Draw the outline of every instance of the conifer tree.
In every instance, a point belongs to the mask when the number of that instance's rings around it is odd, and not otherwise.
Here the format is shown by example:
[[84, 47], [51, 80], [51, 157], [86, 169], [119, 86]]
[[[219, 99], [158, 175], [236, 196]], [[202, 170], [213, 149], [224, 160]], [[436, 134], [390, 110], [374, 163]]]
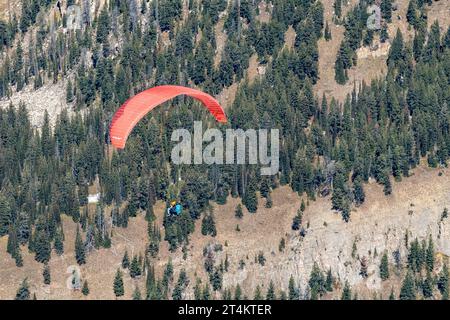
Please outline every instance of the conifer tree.
[[389, 300], [395, 300], [395, 296], [393, 288], [391, 288], [391, 291], [389, 296]]
[[82, 294], [85, 296], [89, 295], [90, 291], [88, 286], [88, 282], [86, 279], [83, 283], [82, 290]]
[[275, 294], [275, 290], [274, 286], [273, 281], [270, 281], [266, 296], [266, 300], [275, 300], [276, 298]]
[[261, 290], [259, 285], [257, 285], [255, 291], [254, 296], [254, 300], [262, 300], [262, 295]]
[[415, 300], [416, 298], [416, 290], [414, 281], [413, 276], [410, 270], [409, 269], [403, 281], [399, 297], [401, 301], [402, 300]]
[[426, 256], [425, 260], [426, 264], [426, 267], [429, 272], [432, 272], [434, 268], [434, 246], [433, 241], [430, 234], [428, 244], [428, 246], [426, 250]]
[[442, 298], [442, 300], [448, 300], [449, 298], [449, 274], [448, 265], [449, 264], [445, 263], [439, 275], [437, 282], [437, 286], [441, 294]]
[[44, 267], [43, 272], [43, 280], [44, 284], [49, 285], [50, 285], [51, 281], [50, 267], [49, 267], [47, 263]]
[[383, 281], [388, 279], [389, 277], [389, 269], [387, 253], [385, 251], [381, 259], [380, 268], [380, 277]]
[[16, 300], [30, 300], [30, 294], [29, 287], [27, 279], [24, 279], [16, 294], [15, 299]]
[[241, 219], [243, 216], [243, 212], [241, 204], [238, 204], [235, 210], [235, 217], [239, 219]]
[[141, 274], [141, 266], [138, 260], [138, 257], [136, 256], [134, 256], [130, 265], [130, 276], [133, 278], [139, 277]]
[[141, 300], [142, 298], [141, 293], [138, 286], [136, 286], [134, 291], [133, 294], [133, 300]]
[[332, 292], [333, 290], [333, 284], [334, 280], [332, 275], [331, 268], [329, 268], [327, 274], [325, 281], [325, 288], [328, 292]]
[[239, 284], [238, 283], [235, 289], [234, 296], [234, 300], [241, 300], [242, 298], [242, 292], [241, 288]]
[[289, 281], [288, 289], [289, 291], [289, 300], [298, 300], [299, 298], [299, 291], [295, 284], [295, 282], [293, 277], [291, 274]]
[[113, 286], [114, 293], [116, 297], [120, 297], [124, 295], [124, 287], [122, 273], [119, 268], [116, 273], [114, 281]]
[[350, 286], [348, 282], [349, 281], [346, 281], [342, 292], [341, 299], [342, 300], [351, 300], [351, 291]]
[[129, 268], [130, 264], [129, 257], [128, 258], [128, 253], [129, 252], [125, 251], [122, 261], [122, 268], [126, 269]]
[[75, 242], [75, 254], [76, 260], [79, 265], [82, 265], [86, 263], [86, 258], [85, 247], [82, 241], [80, 231], [79, 232], [79, 227], [77, 227], [77, 230]]

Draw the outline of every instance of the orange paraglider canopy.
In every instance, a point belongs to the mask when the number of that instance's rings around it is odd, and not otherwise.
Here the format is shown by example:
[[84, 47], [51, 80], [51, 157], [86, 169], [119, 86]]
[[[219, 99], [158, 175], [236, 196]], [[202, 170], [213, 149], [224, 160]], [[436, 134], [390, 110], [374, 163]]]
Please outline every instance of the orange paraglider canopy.
[[136, 124], [149, 112], [157, 106], [167, 101], [180, 95], [187, 95], [198, 100], [204, 104], [215, 118], [220, 122], [228, 122], [223, 109], [213, 97], [201, 91], [181, 86], [167, 85], [155, 87], [144, 91], [127, 100], [118, 110], [113, 116], [110, 128], [110, 138], [113, 146], [120, 149], [124, 149], [128, 136]]

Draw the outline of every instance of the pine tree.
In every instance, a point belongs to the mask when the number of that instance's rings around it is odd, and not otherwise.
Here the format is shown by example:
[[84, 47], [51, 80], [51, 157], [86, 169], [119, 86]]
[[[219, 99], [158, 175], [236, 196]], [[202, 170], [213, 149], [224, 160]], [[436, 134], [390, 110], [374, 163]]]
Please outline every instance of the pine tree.
[[238, 283], [235, 289], [234, 298], [234, 300], [241, 300], [242, 298], [242, 292], [241, 288], [239, 284]]
[[439, 275], [437, 283], [437, 286], [441, 294], [442, 298], [442, 300], [448, 300], [449, 298], [449, 272], [448, 265], [449, 264], [445, 263]]
[[403, 281], [399, 297], [401, 301], [402, 300], [415, 300], [416, 298], [416, 290], [414, 281], [413, 276], [410, 270], [408, 270], [408, 272]]
[[85, 296], [89, 295], [90, 291], [88, 286], [88, 282], [86, 279], [83, 283], [82, 290], [82, 294]]
[[116, 297], [119, 297], [124, 295], [124, 285], [122, 275], [122, 273], [119, 268], [116, 273], [113, 285], [114, 293]]
[[57, 231], [55, 237], [54, 244], [54, 248], [56, 252], [58, 255], [62, 255], [64, 252], [64, 246], [62, 230], [61, 231]]
[[324, 37], [326, 41], [330, 41], [332, 38], [332, 36], [331, 31], [329, 26], [328, 21], [326, 21], [324, 33]]
[[133, 300], [142, 300], [142, 298], [141, 293], [138, 286], [136, 286], [134, 291], [133, 294]]
[[333, 284], [334, 280], [332, 275], [331, 268], [329, 268], [327, 274], [325, 282], [325, 288], [328, 292], [332, 292], [333, 290]]
[[30, 300], [30, 295], [29, 286], [27, 280], [28, 279], [24, 279], [16, 294], [15, 299], [16, 300]]
[[310, 299], [312, 300], [316, 300], [321, 296], [322, 296], [325, 291], [324, 286], [324, 282], [323, 275], [317, 264], [318, 263], [314, 263], [313, 268], [311, 272], [309, 282], [308, 282], [310, 289]]
[[222, 287], [222, 275], [219, 269], [217, 267], [213, 274], [211, 274], [210, 279], [211, 284], [214, 291], [217, 291], [221, 289]]
[[342, 300], [351, 300], [351, 290], [348, 281], [346, 281], [342, 292], [341, 299]]
[[293, 219], [293, 220], [291, 228], [295, 231], [300, 229], [302, 222], [302, 211], [300, 210], [298, 210], [296, 215]]
[[391, 22], [392, 14], [392, 0], [382, 0], [380, 8], [381, 10], [381, 14], [382, 18], [388, 22]]
[[431, 276], [431, 273], [427, 270], [426, 278], [424, 280], [422, 284], [422, 288], [423, 296], [426, 298], [431, 298], [433, 295], [433, 280]]
[[262, 300], [262, 295], [261, 290], [259, 285], [257, 285], [255, 291], [254, 296], [254, 300]]
[[0, 194], [0, 237], [5, 235], [9, 233], [8, 232], [9, 226], [12, 220], [12, 214], [10, 205], [6, 197], [1, 193]]
[[389, 297], [389, 300], [395, 300], [395, 297], [394, 290], [392, 287], [391, 290]]
[[257, 210], [257, 205], [258, 203], [256, 193], [256, 188], [255, 183], [252, 179], [249, 183], [249, 184], [243, 197], [242, 202], [250, 213], [255, 213]]
[[276, 299], [274, 285], [272, 281], [270, 281], [266, 296], [266, 300], [274, 300]]
[[133, 278], [139, 277], [141, 274], [141, 267], [137, 256], [134, 256], [131, 263], [130, 268], [130, 276]]
[[209, 300], [210, 298], [210, 289], [209, 284], [205, 284], [205, 286], [202, 293], [202, 300]]
[[46, 230], [37, 230], [34, 242], [35, 260], [42, 263], [46, 263], [50, 260], [51, 254], [51, 246], [48, 233]]
[[242, 206], [241, 204], [238, 204], [235, 211], [235, 217], [239, 219], [241, 219], [243, 217], [243, 213]]
[[388, 30], [387, 28], [387, 24], [383, 24], [381, 28], [380, 35], [380, 39], [381, 43], [385, 43], [389, 38]]
[[412, 25], [414, 27], [416, 27], [418, 21], [417, 12], [417, 4], [416, 0], [410, 0], [408, 7], [406, 16], [408, 23]]
[[86, 263], [86, 258], [85, 247], [81, 238], [81, 233], [80, 235], [79, 227], [77, 227], [77, 230], [75, 242], [75, 252], [76, 260], [79, 265], [82, 265]]
[[389, 270], [387, 253], [385, 252], [382, 257], [381, 259], [380, 268], [380, 278], [384, 281], [388, 279], [389, 277]]
[[426, 250], [426, 257], [425, 261], [426, 263], [426, 267], [429, 272], [432, 272], [434, 268], [434, 246], [433, 241], [430, 234], [428, 244], [428, 246]]
[[359, 177], [355, 179], [354, 184], [354, 200], [357, 206], [361, 205], [364, 201], [365, 199], [365, 195], [361, 180]]
[[334, 13], [336, 17], [340, 18], [342, 14], [342, 0], [335, 0], [334, 3], [333, 7], [334, 9]]
[[51, 278], [50, 269], [47, 263], [44, 267], [43, 272], [43, 280], [44, 284], [49, 285], [50, 285], [51, 281]]
[[66, 93], [66, 102], [69, 103], [73, 102], [74, 100], [73, 89], [71, 80], [69, 79], [67, 84]]
[[129, 268], [130, 264], [129, 260], [128, 253], [126, 250], [122, 260], [122, 268], [125, 269]]
[[197, 300], [201, 300], [202, 296], [201, 280], [198, 278], [197, 277], [196, 284], [194, 287], [194, 299]]
[[289, 293], [289, 300], [298, 300], [299, 298], [299, 291], [295, 284], [295, 282], [293, 277], [291, 274], [289, 281], [289, 287], [288, 285]]

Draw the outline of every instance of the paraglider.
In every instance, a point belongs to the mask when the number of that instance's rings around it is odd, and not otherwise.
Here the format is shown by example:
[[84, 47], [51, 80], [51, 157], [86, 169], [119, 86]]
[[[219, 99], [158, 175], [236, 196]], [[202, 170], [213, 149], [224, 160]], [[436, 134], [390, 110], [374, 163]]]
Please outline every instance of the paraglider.
[[198, 90], [180, 86], [168, 85], [154, 87], [144, 91], [127, 100], [117, 111], [113, 116], [110, 128], [110, 138], [113, 146], [120, 149], [124, 148], [128, 137], [134, 127], [143, 117], [157, 106], [167, 101], [180, 95], [187, 95], [201, 102], [210, 112], [218, 122], [227, 122], [227, 118], [223, 109], [217, 101], [211, 96], [203, 92]]
[[176, 201], [172, 201], [170, 204], [170, 206], [167, 210], [167, 215], [170, 216], [179, 216], [182, 212], [182, 205]]

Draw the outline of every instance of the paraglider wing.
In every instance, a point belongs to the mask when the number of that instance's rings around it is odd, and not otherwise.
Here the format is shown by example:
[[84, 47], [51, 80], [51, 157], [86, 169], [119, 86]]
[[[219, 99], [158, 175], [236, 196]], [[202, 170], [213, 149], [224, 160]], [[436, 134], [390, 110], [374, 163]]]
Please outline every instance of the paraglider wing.
[[203, 103], [213, 116], [220, 122], [228, 122], [223, 109], [213, 97], [201, 91], [180, 86], [165, 85], [155, 87], [144, 91], [126, 101], [118, 110], [113, 117], [110, 128], [110, 136], [111, 142], [116, 148], [123, 149], [129, 134], [137, 123], [149, 112], [157, 106], [179, 95], [187, 95], [198, 100]]

